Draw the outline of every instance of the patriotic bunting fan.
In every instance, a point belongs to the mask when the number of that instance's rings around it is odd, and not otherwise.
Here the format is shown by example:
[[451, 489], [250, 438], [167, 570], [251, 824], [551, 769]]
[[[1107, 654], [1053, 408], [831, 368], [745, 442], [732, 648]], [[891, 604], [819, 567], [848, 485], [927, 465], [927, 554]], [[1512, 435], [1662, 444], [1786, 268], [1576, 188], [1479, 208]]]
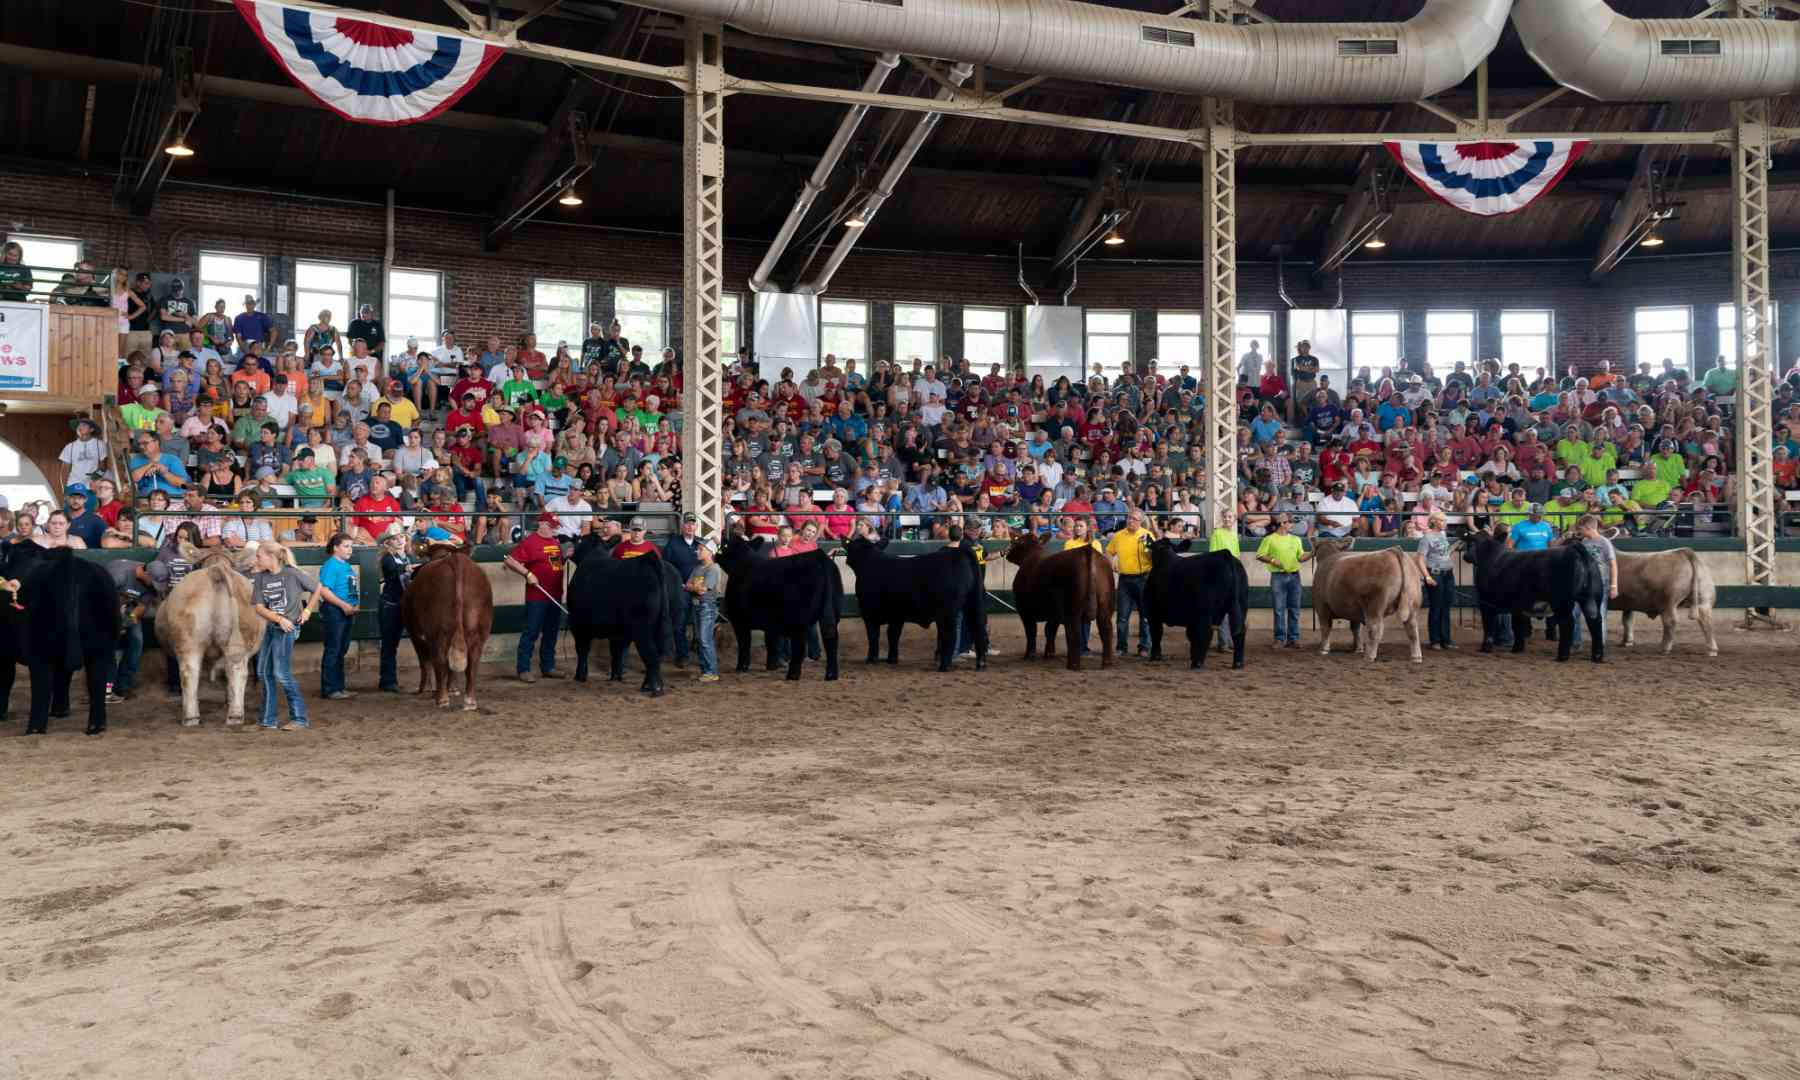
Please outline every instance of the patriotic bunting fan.
[[1507, 142], [1448, 143], [1386, 142], [1386, 147], [1409, 177], [1432, 196], [1462, 211], [1483, 216], [1505, 215], [1522, 210], [1558, 184], [1590, 144], [1584, 140], [1542, 140], [1521, 143]]
[[380, 125], [403, 125], [429, 119], [448, 109], [481, 79], [504, 52], [502, 48], [471, 38], [395, 27], [376, 22], [304, 10], [265, 0], [234, 0], [238, 10], [291, 79], [327, 107], [350, 121]]

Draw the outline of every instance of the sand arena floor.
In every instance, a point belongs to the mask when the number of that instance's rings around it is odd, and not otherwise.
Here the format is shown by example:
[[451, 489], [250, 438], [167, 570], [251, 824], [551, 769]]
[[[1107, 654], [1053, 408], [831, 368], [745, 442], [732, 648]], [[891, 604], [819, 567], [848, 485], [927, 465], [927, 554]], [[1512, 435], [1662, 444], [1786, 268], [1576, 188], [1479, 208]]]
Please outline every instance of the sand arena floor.
[[900, 669], [863, 667], [860, 623], [847, 623], [845, 681], [789, 684], [759, 671], [650, 702], [616, 685], [487, 681], [478, 717], [375, 694], [314, 707], [319, 729], [302, 735], [179, 730], [176, 705], [151, 692], [101, 741], [63, 720], [48, 739], [0, 738], [0, 1077], [718, 1078], [1659, 1077], [1796, 1079], [1800, 1066], [1800, 635], [1724, 633], [1717, 662], [1699, 655], [1688, 623], [1676, 657], [1615, 649], [1613, 665], [1553, 664], [1540, 641], [1529, 658], [1430, 654], [1415, 668], [1391, 636], [1381, 664], [1270, 648], [1259, 630], [1244, 673], [1127, 660], [1108, 673], [1024, 665], [1016, 621], [995, 617], [1000, 658], [988, 673], [927, 671], [925, 635], [909, 630]]

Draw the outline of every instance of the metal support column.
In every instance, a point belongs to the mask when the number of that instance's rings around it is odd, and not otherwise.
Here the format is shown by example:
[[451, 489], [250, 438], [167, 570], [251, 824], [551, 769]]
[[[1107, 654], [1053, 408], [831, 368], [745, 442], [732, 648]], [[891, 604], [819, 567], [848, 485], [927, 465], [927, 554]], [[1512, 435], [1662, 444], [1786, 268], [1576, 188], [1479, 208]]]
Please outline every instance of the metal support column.
[[724, 167], [722, 25], [689, 19], [686, 26], [686, 88], [684, 108], [683, 196], [684, 200], [683, 325], [683, 460], [682, 511], [697, 514], [702, 535], [719, 535], [724, 517], [723, 449], [724, 443], [723, 374], [721, 335]]
[[1769, 103], [1765, 100], [1734, 102], [1734, 272], [1740, 359], [1737, 395], [1739, 531], [1745, 546], [1747, 585], [1775, 584], [1776, 493], [1772, 475], [1773, 426], [1771, 417], [1774, 351], [1773, 300], [1771, 295], [1768, 202], [1768, 179], [1770, 154]]
[[1235, 126], [1233, 101], [1210, 98], [1205, 100], [1204, 247], [1206, 301], [1203, 352], [1207, 450], [1207, 515], [1210, 526], [1218, 526], [1220, 508], [1236, 508], [1238, 463], [1234, 337], [1236, 290]]

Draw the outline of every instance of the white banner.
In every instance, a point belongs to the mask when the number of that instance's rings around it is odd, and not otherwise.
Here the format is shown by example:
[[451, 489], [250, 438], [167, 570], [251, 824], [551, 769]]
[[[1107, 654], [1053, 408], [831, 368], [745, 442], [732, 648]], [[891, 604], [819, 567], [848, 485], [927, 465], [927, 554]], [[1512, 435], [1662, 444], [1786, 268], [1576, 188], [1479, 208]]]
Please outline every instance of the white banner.
[[40, 304], [18, 303], [0, 303], [0, 391], [43, 391], [47, 389], [48, 320], [46, 307]]

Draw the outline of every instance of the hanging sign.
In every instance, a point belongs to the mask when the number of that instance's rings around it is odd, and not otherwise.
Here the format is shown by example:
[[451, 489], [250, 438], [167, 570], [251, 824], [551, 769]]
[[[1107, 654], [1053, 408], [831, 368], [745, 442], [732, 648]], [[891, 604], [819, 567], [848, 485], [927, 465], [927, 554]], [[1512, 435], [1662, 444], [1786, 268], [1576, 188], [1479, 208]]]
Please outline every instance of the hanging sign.
[[46, 307], [40, 304], [20, 303], [0, 303], [0, 391], [45, 391], [47, 387], [48, 324]]
[[1465, 212], [1486, 217], [1521, 211], [1557, 185], [1590, 144], [1584, 140], [1541, 140], [1526, 142], [1427, 143], [1421, 142], [1388, 142], [1384, 144], [1408, 176], [1433, 197]]
[[385, 25], [377, 21], [312, 11], [265, 0], [235, 0], [235, 6], [289, 77], [321, 103], [349, 121], [390, 126], [418, 123], [443, 113], [478, 83], [505, 51], [500, 47], [472, 38]]

